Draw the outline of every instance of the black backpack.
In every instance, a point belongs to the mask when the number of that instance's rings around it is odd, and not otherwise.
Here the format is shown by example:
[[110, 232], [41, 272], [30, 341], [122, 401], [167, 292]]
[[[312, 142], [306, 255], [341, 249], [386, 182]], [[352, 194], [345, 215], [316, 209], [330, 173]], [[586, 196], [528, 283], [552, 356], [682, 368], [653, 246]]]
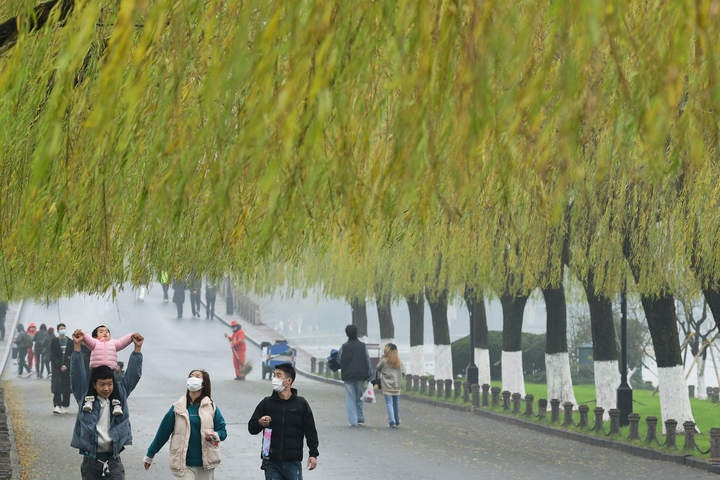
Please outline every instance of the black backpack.
[[334, 372], [341, 368], [340, 359], [340, 352], [336, 349], [332, 349], [329, 356], [327, 358], [327, 367]]

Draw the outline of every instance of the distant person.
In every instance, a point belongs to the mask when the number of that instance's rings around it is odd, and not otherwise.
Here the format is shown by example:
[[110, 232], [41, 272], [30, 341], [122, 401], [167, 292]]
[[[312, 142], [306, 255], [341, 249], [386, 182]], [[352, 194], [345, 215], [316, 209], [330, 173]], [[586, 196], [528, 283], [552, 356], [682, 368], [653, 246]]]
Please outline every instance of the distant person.
[[[18, 324], [16, 327], [16, 333], [13, 342], [15, 346], [17, 353], [18, 377], [23, 377], [21, 376], [29, 377], [31, 374], [31, 370], [26, 361], [28, 350], [32, 345], [32, 338], [27, 333], [22, 324]], [[24, 370], [27, 370], [27, 374], [23, 375]]]
[[255, 435], [265, 430], [269, 430], [270, 441], [267, 455], [261, 454], [262, 464], [266, 480], [302, 480], [303, 438], [305, 438], [309, 451], [307, 466], [310, 471], [317, 467], [318, 447], [319, 443], [313, 413], [309, 404], [303, 397], [297, 395], [297, 390], [292, 388], [296, 375], [294, 367], [288, 363], [276, 365], [273, 372], [272, 385], [273, 390], [272, 394], [260, 401], [248, 423], [249, 434]]
[[33, 346], [34, 338], [37, 332], [37, 327], [35, 323], [31, 322], [27, 328], [26, 332], [30, 338], [30, 343], [26, 349], [27, 359], [27, 364], [30, 371], [32, 371], [35, 357]]
[[[80, 330], [76, 330], [73, 335], [73, 352], [71, 358], [71, 379], [73, 395], [78, 403], [82, 405], [86, 391], [95, 398], [90, 411], [78, 410], [71, 442], [71, 446], [78, 449], [83, 458], [81, 466], [81, 479], [86, 480], [104, 479], [109, 480], [125, 480], [125, 474], [120, 455], [124, 448], [132, 443], [132, 436], [127, 398], [139, 382], [142, 372], [143, 357], [141, 351], [144, 338], [136, 333], [132, 339], [135, 347], [129, 358], [127, 371], [122, 381], [115, 382], [114, 370], [104, 364], [90, 370], [89, 379], [81, 349], [84, 333]], [[114, 394], [120, 400], [123, 414], [116, 416], [112, 415], [110, 397]]]
[[122, 381], [122, 378], [123, 380], [125, 374], [124, 369], [124, 363], [123, 361], [119, 361], [117, 362], [117, 366], [115, 369], [115, 377], [116, 381]]
[[[99, 325], [92, 331], [91, 336], [86, 335], [80, 329], [75, 332], [83, 333], [83, 343], [90, 351], [89, 367], [92, 370], [101, 366], [107, 366], [114, 372], [117, 368], [117, 352], [127, 347], [139, 333], [128, 334], [116, 340], [111, 338], [110, 330], [104, 325]], [[114, 391], [110, 398], [112, 406], [112, 415], [119, 416], [123, 414], [120, 400], [117, 396], [117, 391]], [[91, 411], [95, 399], [93, 395], [88, 394], [82, 407], [83, 411]]]
[[233, 320], [230, 324], [233, 332], [231, 336], [226, 333], [223, 335], [230, 341], [233, 358], [233, 363], [235, 374], [235, 380], [244, 380], [247, 372], [244, 372], [246, 352], [246, 347], [245, 334], [241, 326], [238, 322]]
[[201, 296], [202, 280], [194, 276], [192, 276], [189, 281], [190, 285], [190, 300], [192, 313], [193, 317], [200, 318], [201, 304]]
[[206, 305], [206, 319], [212, 320], [214, 317], [216, 297], [216, 288], [214, 284], [207, 282], [205, 291]]
[[341, 377], [344, 383], [347, 416], [351, 427], [365, 424], [362, 396], [372, 373], [367, 345], [359, 340], [356, 325], [347, 325], [345, 329], [348, 340], [340, 349]]
[[166, 303], [169, 301], [168, 293], [170, 284], [169, 283], [169, 276], [167, 272], [166, 271], [162, 271], [161, 273], [161, 277], [160, 281], [163, 292], [163, 302]]
[[66, 325], [60, 322], [57, 326], [57, 337], [53, 336], [50, 341], [49, 352], [52, 371], [51, 380], [51, 390], [53, 394], [53, 413], [58, 414], [68, 413], [71, 389], [70, 376], [70, 361], [73, 349], [73, 342], [67, 335]]
[[403, 365], [399, 358], [397, 346], [393, 343], [388, 343], [384, 348], [382, 357], [378, 363], [376, 369], [376, 375], [380, 380], [381, 389], [385, 400], [388, 417], [389, 427], [396, 428], [400, 425], [399, 412], [399, 397], [401, 392], [403, 369]]
[[161, 421], [154, 439], [148, 449], [144, 461], [145, 470], [149, 469], [155, 456], [168, 440], [170, 440], [169, 453], [170, 469], [173, 475], [179, 478], [193, 480], [213, 480], [214, 470], [221, 462], [219, 442], [225, 440], [227, 436], [225, 420], [211, 397], [211, 384], [209, 374], [203, 370], [191, 370], [186, 381], [186, 391], [170, 408]]
[[177, 318], [180, 319], [182, 318], [183, 310], [183, 306], [185, 299], [185, 282], [175, 280], [172, 285], [173, 291], [173, 301], [176, 305], [177, 311]]
[[0, 300], [0, 341], [5, 341], [5, 324], [8, 307], [7, 301]]
[[[49, 340], [46, 324], [42, 323], [39, 328], [33, 339], [33, 349], [36, 362], [36, 372], [37, 378], [43, 378], [44, 369], [47, 364], [47, 348]], [[47, 374], [50, 373], [48, 368]]]

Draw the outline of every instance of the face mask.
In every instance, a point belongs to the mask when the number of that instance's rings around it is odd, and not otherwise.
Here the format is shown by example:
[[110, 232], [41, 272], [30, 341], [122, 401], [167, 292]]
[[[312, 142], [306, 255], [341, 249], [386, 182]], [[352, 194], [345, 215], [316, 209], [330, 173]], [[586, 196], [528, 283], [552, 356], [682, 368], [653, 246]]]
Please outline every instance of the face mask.
[[283, 384], [283, 379], [273, 377], [271, 381], [272, 386], [273, 390], [279, 393], [283, 391], [286, 388]]
[[200, 390], [202, 388], [202, 384], [203, 382], [201, 378], [193, 377], [189, 377], [186, 382], [187, 389], [191, 392], [195, 392]]
[[65, 336], [66, 330], [62, 329], [57, 331], [60, 336]]

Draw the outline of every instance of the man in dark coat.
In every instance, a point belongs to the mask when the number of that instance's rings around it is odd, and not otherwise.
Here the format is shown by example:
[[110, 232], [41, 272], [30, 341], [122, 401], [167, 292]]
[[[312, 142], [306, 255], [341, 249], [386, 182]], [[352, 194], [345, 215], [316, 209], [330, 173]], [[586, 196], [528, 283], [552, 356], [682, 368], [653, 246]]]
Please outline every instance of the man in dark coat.
[[206, 285], [205, 295], [206, 297], [206, 319], [212, 320], [214, 317], [215, 306], [216, 296], [216, 288], [214, 284], [208, 282]]
[[347, 325], [345, 330], [348, 340], [340, 349], [341, 377], [344, 383], [347, 415], [350, 426], [354, 427], [365, 423], [362, 397], [372, 373], [368, 350], [366, 344], [359, 340], [356, 325]]
[[185, 298], [185, 282], [176, 280], [174, 280], [172, 284], [173, 290], [173, 303], [175, 303], [177, 308], [177, 317], [178, 319], [182, 318], [183, 310], [183, 306]]
[[53, 394], [53, 413], [58, 414], [68, 413], [71, 389], [70, 376], [70, 359], [73, 349], [73, 342], [67, 335], [66, 325], [60, 322], [57, 326], [58, 336], [51, 339], [50, 344], [50, 359], [52, 371], [51, 382], [51, 390]]

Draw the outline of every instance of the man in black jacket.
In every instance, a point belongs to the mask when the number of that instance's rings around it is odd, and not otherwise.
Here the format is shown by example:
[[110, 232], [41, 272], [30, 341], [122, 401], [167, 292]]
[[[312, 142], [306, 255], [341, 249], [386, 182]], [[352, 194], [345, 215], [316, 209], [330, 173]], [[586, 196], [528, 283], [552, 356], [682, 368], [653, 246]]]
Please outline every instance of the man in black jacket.
[[340, 351], [341, 377], [344, 383], [347, 415], [351, 428], [365, 423], [362, 397], [372, 373], [369, 356], [366, 344], [359, 340], [356, 325], [347, 325], [345, 331], [348, 338], [347, 342], [343, 344]]
[[58, 323], [57, 328], [58, 336], [50, 339], [51, 386], [51, 390], [53, 394], [53, 413], [58, 414], [63, 414], [68, 413], [71, 391], [70, 374], [69, 370], [70, 366], [70, 359], [73, 349], [73, 342], [67, 335], [67, 329], [65, 323]]
[[263, 457], [262, 468], [265, 472], [265, 480], [302, 480], [303, 437], [305, 437], [310, 452], [307, 464], [309, 471], [317, 467], [318, 447], [318, 437], [312, 411], [308, 403], [303, 397], [297, 396], [297, 391], [292, 386], [296, 375], [294, 367], [289, 362], [275, 366], [272, 379], [273, 393], [258, 404], [248, 424], [249, 433], [255, 435], [264, 430], [271, 430], [269, 451]]

